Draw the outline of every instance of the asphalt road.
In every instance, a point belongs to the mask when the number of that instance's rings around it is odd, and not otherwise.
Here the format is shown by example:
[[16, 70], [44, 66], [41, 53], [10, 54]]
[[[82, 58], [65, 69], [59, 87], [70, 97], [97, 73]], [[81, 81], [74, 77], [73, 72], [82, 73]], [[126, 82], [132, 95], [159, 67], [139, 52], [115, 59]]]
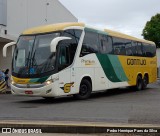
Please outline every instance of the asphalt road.
[[26, 97], [14, 96], [10, 94], [0, 94], [0, 120], [29, 120], [62, 121], [88, 121], [97, 122], [120, 123], [128, 123], [132, 124], [136, 123], [145, 124], [160, 124], [160, 80], [156, 84], [148, 85], [148, 89], [141, 91], [137, 91], [126, 89], [110, 90], [110, 91], [93, 94], [90, 99], [84, 100], [76, 100], [72, 97], [66, 97], [54, 99], [53, 101], [47, 101], [42, 98], [38, 97]]

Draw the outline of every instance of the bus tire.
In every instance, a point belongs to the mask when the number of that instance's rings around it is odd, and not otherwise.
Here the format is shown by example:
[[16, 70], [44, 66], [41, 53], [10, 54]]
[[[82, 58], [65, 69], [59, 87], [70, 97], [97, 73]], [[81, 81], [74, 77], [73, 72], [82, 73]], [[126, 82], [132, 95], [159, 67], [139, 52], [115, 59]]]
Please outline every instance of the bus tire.
[[142, 90], [143, 83], [142, 79], [140, 75], [137, 76], [137, 77], [135, 89], [138, 91]]
[[80, 100], [85, 99], [86, 99], [90, 97], [92, 90], [92, 86], [90, 82], [91, 81], [86, 80], [88, 79], [83, 79], [81, 82], [79, 90], [79, 93], [74, 95], [75, 98], [78, 99], [82, 99]]
[[147, 88], [148, 82], [148, 77], [145, 75], [143, 79], [143, 83], [142, 88], [143, 90]]
[[42, 97], [46, 100], [49, 101], [54, 100], [54, 97]]

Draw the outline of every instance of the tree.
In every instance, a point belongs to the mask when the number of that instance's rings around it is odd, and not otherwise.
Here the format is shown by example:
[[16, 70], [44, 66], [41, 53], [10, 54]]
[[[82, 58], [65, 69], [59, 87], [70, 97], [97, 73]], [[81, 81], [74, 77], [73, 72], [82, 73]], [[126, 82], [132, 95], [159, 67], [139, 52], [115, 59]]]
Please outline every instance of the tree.
[[142, 36], [144, 36], [144, 39], [149, 40], [155, 42], [156, 46], [158, 47], [156, 48], [160, 48], [160, 15], [159, 13], [154, 16], [152, 16], [150, 21], [147, 21], [145, 28], [143, 30]]

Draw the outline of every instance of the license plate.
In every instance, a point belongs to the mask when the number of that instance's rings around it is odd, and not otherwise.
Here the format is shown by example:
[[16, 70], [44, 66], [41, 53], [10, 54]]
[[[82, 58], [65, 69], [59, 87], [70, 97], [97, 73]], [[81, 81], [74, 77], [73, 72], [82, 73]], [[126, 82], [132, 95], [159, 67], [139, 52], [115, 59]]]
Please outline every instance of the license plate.
[[25, 94], [30, 94], [30, 95], [34, 93], [32, 92], [34, 91], [29, 90], [25, 91]]

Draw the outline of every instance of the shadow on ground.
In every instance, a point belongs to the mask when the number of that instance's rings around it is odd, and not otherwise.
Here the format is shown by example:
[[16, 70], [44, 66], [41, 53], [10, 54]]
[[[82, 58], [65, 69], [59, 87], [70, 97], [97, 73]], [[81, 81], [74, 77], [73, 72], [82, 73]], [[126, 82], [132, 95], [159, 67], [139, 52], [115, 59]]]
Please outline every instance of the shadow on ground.
[[[138, 91], [133, 90], [135, 89], [127, 88], [118, 88], [116, 89], [112, 89], [104, 91], [96, 92], [97, 93], [92, 93], [91, 97], [85, 100], [79, 100], [75, 99], [72, 95], [68, 96], [61, 97], [57, 98], [46, 99], [42, 98], [39, 99], [39, 97], [33, 97], [32, 96], [33, 100], [21, 101], [15, 102], [18, 103], [22, 103], [37, 104], [52, 104], [65, 103], [69, 103], [75, 101], [73, 102], [85, 101], [89, 101], [95, 99], [100, 99], [106, 97], [111, 97], [119, 95], [122, 95], [130, 93], [137, 93]], [[147, 91], [152, 88], [148, 88], [150, 89], [147, 88], [147, 89], [141, 91], [145, 92], [143, 91]]]

